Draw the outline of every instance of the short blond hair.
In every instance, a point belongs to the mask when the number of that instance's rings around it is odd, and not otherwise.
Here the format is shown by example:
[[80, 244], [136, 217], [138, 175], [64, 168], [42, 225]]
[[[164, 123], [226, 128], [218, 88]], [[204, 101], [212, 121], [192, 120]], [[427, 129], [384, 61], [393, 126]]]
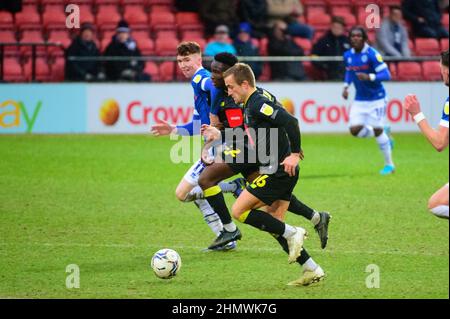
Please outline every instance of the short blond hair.
[[256, 81], [254, 73], [249, 65], [248, 65], [244, 63], [237, 63], [229, 69], [224, 72], [223, 77], [225, 78], [229, 76], [233, 75], [237, 84], [240, 85], [245, 81], [247, 81], [251, 87], [256, 87]]

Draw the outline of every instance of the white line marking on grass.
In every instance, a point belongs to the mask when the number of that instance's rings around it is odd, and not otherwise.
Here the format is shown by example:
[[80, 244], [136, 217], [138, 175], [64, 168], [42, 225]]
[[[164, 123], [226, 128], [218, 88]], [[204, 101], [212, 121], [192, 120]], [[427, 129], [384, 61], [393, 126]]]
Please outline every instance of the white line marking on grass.
[[[16, 246], [20, 245], [27, 246], [60, 247], [83, 247], [87, 248], [91, 247], [110, 248], [146, 248], [158, 250], [165, 245], [158, 245], [150, 244], [146, 245], [124, 244], [106, 244], [72, 243], [49, 243], [33, 242], [31, 243], [0, 243], [0, 246]], [[334, 250], [326, 249], [328, 250], [312, 249], [308, 248], [307, 250], [313, 252], [324, 252], [330, 254], [346, 254], [350, 255], [359, 254], [380, 255], [417, 256], [448, 256], [448, 250], [447, 254], [431, 253], [427, 252], [393, 251], [378, 251], [346, 250]], [[281, 250], [277, 248], [256, 248], [242, 247], [242, 245], [236, 249], [243, 251], [254, 252], [268, 252], [277, 253]], [[178, 245], [169, 245], [171, 249], [203, 251], [205, 247], [200, 246]]]

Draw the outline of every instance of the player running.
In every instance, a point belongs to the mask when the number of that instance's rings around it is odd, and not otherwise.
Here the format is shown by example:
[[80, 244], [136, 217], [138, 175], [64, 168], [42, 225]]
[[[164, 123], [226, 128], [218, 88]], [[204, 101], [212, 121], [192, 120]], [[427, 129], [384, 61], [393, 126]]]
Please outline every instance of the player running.
[[[259, 166], [255, 163], [233, 163], [220, 161], [206, 167], [200, 176], [199, 183], [200, 187], [206, 191], [206, 199], [218, 214], [224, 226], [224, 230], [209, 248], [213, 248], [220, 244], [229, 240], [236, 240], [240, 238], [241, 234], [239, 230], [232, 220], [228, 210], [222, 193], [217, 185], [220, 181], [238, 174], [241, 174], [247, 181], [252, 182], [255, 178], [259, 176]], [[225, 130], [231, 131], [235, 130], [240, 131], [244, 134], [243, 108], [235, 103], [232, 97], [228, 96], [222, 73], [238, 63], [238, 59], [234, 55], [227, 53], [222, 53], [215, 56], [211, 66], [212, 72], [211, 78], [216, 88], [220, 89], [216, 99], [212, 103], [211, 111], [213, 120], [215, 126], [221, 129], [222, 143], [234, 149], [237, 149], [232, 144], [236, 145], [236, 142], [230, 142], [225, 140]], [[311, 221], [321, 241], [321, 247], [325, 249], [328, 239], [328, 226], [330, 219], [329, 213], [325, 212], [319, 212], [310, 208], [292, 195], [288, 210], [293, 213], [302, 216]], [[273, 102], [277, 104], [276, 98], [269, 92], [257, 87], [258, 92]], [[242, 144], [247, 143], [244, 140]]]
[[347, 101], [349, 94], [349, 86], [353, 83], [356, 89], [356, 97], [351, 107], [350, 116], [350, 131], [353, 136], [360, 138], [368, 138], [375, 137], [380, 149], [384, 156], [385, 162], [385, 166], [380, 172], [381, 175], [388, 175], [394, 173], [395, 167], [392, 157], [392, 141], [384, 129], [384, 123], [386, 112], [386, 93], [382, 81], [389, 81], [391, 77], [387, 64], [383, 60], [382, 56], [373, 48], [367, 44], [368, 38], [366, 30], [361, 27], [353, 27], [350, 32], [350, 41], [352, 49], [344, 53], [344, 62], [346, 67], [345, 82], [343, 93], [343, 98]]
[[[175, 134], [189, 136], [200, 134], [200, 129], [201, 125], [210, 123], [209, 115], [210, 111], [209, 101], [211, 92], [215, 90], [210, 78], [210, 73], [202, 67], [202, 58], [200, 46], [194, 42], [182, 42], [177, 49], [177, 59], [178, 65], [185, 77], [191, 79], [191, 83], [194, 93], [195, 106], [193, 115], [193, 119], [189, 124], [175, 126], [163, 121], [151, 127], [151, 132], [156, 136]], [[199, 191], [198, 182], [198, 178], [205, 167], [203, 163], [199, 160], [191, 167], [180, 182], [176, 189], [176, 196], [180, 201], [185, 202], [192, 201], [194, 193]], [[217, 215], [205, 199], [197, 199], [193, 201], [203, 214], [205, 221], [217, 237], [221, 233], [223, 226], [218, 215]], [[239, 182], [231, 182], [229, 183], [220, 183], [221, 190], [225, 192], [234, 192], [240, 188]], [[232, 249], [236, 247], [236, 243], [230, 243], [225, 249]]]
[[[421, 111], [420, 105], [416, 96], [412, 94], [406, 97], [404, 103], [404, 107], [413, 117], [422, 132], [435, 149], [440, 152], [444, 150], [449, 144], [449, 97], [446, 101], [444, 107], [438, 131], [432, 128]], [[449, 185], [448, 183], [430, 197], [428, 204], [428, 208], [435, 216], [446, 219], [449, 219]], [[449, 86], [449, 50], [441, 53], [441, 72], [444, 82], [447, 87]]]
[[[275, 237], [283, 248], [289, 255], [288, 262], [293, 263], [299, 261], [302, 257], [303, 242], [307, 232], [302, 228], [289, 225], [283, 222], [293, 190], [297, 182], [299, 169], [298, 164], [301, 157], [301, 137], [297, 119], [289, 114], [283, 107], [258, 92], [254, 75], [250, 67], [246, 64], [238, 63], [223, 73], [228, 92], [237, 104], [244, 103], [244, 123], [250, 145], [256, 154], [256, 161], [260, 167], [260, 176], [242, 192], [234, 204], [232, 210], [233, 217], [244, 223], [269, 233]], [[307, 255], [308, 259], [303, 264], [305, 270], [303, 276], [298, 280], [289, 284], [296, 285], [306, 285], [319, 281], [324, 278], [324, 271]], [[270, 214], [260, 210], [263, 206], [271, 206]], [[277, 135], [275, 140], [273, 134]], [[265, 153], [268, 157], [261, 155]]]

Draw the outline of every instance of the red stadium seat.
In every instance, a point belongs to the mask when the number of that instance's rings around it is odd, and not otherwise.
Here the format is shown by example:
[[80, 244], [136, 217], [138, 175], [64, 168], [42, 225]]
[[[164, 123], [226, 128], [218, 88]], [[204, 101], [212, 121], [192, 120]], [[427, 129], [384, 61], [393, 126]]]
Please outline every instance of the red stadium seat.
[[[68, 32], [64, 30], [59, 30], [57, 31], [52, 31], [49, 35], [48, 42], [61, 43], [66, 50], [69, 47], [72, 42], [72, 40]], [[59, 47], [50, 46], [52, 47], [48, 47], [47, 51], [50, 53], [60, 51], [63, 49]]]
[[52, 65], [51, 63], [51, 76], [50, 80], [56, 82], [60, 82], [64, 81], [65, 75], [65, 61], [64, 57], [58, 57], [58, 59], [57, 57]]
[[164, 82], [168, 82], [173, 81], [176, 77], [176, 72], [175, 67], [176, 67], [174, 62], [162, 62], [159, 68], [160, 80], [160, 81]]
[[334, 5], [330, 7], [330, 11], [333, 16], [339, 16], [344, 15], [353, 14], [353, 13], [352, 7], [346, 6], [336, 6]]
[[[35, 72], [35, 80], [40, 81], [46, 82], [50, 81], [51, 77], [50, 68], [48, 62], [47, 56], [43, 56], [41, 57], [37, 57], [36, 59]], [[30, 56], [27, 60], [27, 62], [24, 66], [24, 74], [26, 78], [27, 81], [32, 81], [32, 61]]]
[[143, 55], [155, 55], [155, 45], [153, 40], [147, 37], [145, 38], [136, 38], [136, 40], [138, 47]]
[[181, 32], [190, 31], [194, 31], [203, 32], [204, 28], [204, 26], [198, 14], [197, 13], [185, 12], [181, 12], [176, 14], [176, 23], [180, 31]]
[[145, 72], [151, 75], [151, 80], [154, 82], [160, 81], [159, 70], [159, 69], [158, 65], [154, 62], [148, 61], [150, 62], [146, 62], [146, 65], [144, 71]]
[[181, 32], [181, 38], [184, 39], [193, 39], [204, 38], [204, 32], [200, 31], [192, 30], [187, 30], [183, 32]]
[[440, 40], [441, 51], [448, 50], [449, 48], [449, 40], [448, 38], [444, 38]]
[[48, 6], [42, 16], [42, 21], [44, 26], [48, 29], [66, 29], [66, 15], [63, 9], [62, 10], [60, 6]]
[[443, 26], [447, 29], [449, 29], [449, 14], [447, 13], [445, 14], [443, 14], [442, 17], [441, 21]]
[[40, 29], [41, 27], [41, 18], [37, 10], [37, 6], [28, 5], [27, 6], [23, 6], [23, 7], [22, 11], [16, 14], [15, 17], [15, 24], [21, 29], [36, 28]]
[[294, 42], [304, 50], [305, 54], [305, 55], [309, 55], [311, 51], [312, 47], [312, 44], [310, 40], [308, 39], [301, 38], [297, 37], [294, 37]]
[[159, 29], [161, 30], [157, 30], [152, 33], [155, 39], [178, 39], [177, 31], [174, 29], [170, 30], [166, 29]]
[[418, 81], [423, 79], [422, 70], [421, 64], [416, 62], [399, 62], [398, 65], [397, 69], [398, 75], [398, 80], [403, 81]]
[[267, 82], [271, 80], [271, 72], [270, 63], [264, 63], [263, 66], [262, 73], [258, 81]]
[[314, 14], [308, 15], [307, 19], [307, 23], [312, 26], [317, 30], [326, 30], [329, 28], [331, 21], [331, 17], [327, 14], [322, 14], [316, 13], [318, 14]]
[[0, 30], [0, 42], [17, 42], [15, 32], [7, 30]]
[[119, 5], [121, 1], [122, 0], [95, 0], [95, 5]]
[[176, 31], [175, 18], [175, 17], [172, 13], [166, 12], [162, 12], [160, 13], [151, 13], [150, 16], [150, 24], [153, 31], [169, 30]]
[[115, 28], [120, 20], [121, 20], [121, 17], [118, 11], [116, 6], [105, 5], [99, 7], [96, 16], [96, 23], [98, 27], [106, 27]]
[[83, 23], [87, 22], [92, 23], [94, 24], [95, 20], [95, 17], [92, 10], [92, 7], [88, 5], [81, 5], [79, 6], [80, 10], [80, 22]]
[[3, 80], [13, 82], [21, 82], [26, 80], [26, 79], [23, 73], [22, 67], [19, 62], [17, 58], [8, 58], [8, 57], [4, 59], [3, 64], [3, 69], [4, 73], [3, 76]]
[[135, 5], [130, 5], [125, 7], [124, 15], [124, 19], [129, 23], [132, 29], [149, 26], [148, 25], [148, 16], [144, 11], [144, 10], [143, 6]]
[[[356, 6], [362, 6], [366, 7], [366, 6], [374, 4], [377, 5], [377, 0], [353, 0], [353, 5]], [[382, 0], [381, 3], [383, 2]], [[332, 1], [334, 0], [330, 0]]]
[[166, 12], [172, 13], [173, 11], [173, 10], [172, 6], [164, 5], [154, 5], [150, 7], [149, 11], [153, 13], [157, 13]]
[[352, 7], [352, 0], [327, 0], [327, 2], [330, 7], [335, 6], [350, 7], [348, 8]]
[[14, 29], [14, 23], [12, 14], [10, 12], [6, 12], [0, 11], [0, 29], [6, 30], [4, 29], [10, 30]]
[[439, 55], [440, 53], [440, 44], [438, 40], [430, 38], [425, 39], [423, 38], [417, 38], [415, 44], [416, 42], [415, 50], [416, 48], [416, 54], [420, 56], [430, 56]]
[[389, 65], [389, 69], [391, 74], [392, 80], [397, 80], [398, 76], [397, 69], [397, 64], [394, 62], [390, 62]]
[[351, 13], [347, 13], [342, 12], [341, 14], [337, 14], [337, 15], [343, 17], [347, 26], [353, 26], [357, 24], [357, 20], [355, 16]]
[[165, 38], [157, 38], [155, 44], [156, 54], [162, 56], [173, 56], [176, 54], [176, 50], [178, 45], [178, 41], [177, 39]]
[[422, 63], [423, 75], [424, 79], [428, 81], [438, 81], [442, 80], [440, 62], [438, 61], [426, 61]]
[[260, 41], [259, 51], [261, 56], [268, 56], [268, 42], [269, 42], [268, 38], [262, 38]]

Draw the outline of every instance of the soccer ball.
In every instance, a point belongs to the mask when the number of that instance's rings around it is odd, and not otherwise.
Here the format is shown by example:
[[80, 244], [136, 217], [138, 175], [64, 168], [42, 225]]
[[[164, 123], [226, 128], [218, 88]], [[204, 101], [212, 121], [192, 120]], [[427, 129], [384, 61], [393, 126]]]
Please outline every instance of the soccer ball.
[[161, 249], [154, 254], [151, 261], [151, 266], [156, 276], [163, 279], [169, 279], [177, 275], [182, 265], [181, 259], [178, 253], [171, 249]]

